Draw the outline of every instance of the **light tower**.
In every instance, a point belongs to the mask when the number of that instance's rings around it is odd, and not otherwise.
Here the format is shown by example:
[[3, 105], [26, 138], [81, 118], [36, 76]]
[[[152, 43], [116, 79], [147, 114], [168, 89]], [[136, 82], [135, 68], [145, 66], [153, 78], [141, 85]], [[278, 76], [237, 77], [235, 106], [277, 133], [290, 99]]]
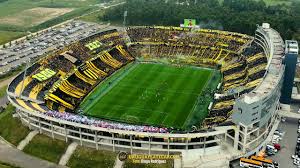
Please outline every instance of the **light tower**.
[[123, 26], [125, 29], [126, 23], [126, 19], [128, 14], [127, 9], [125, 12], [124, 10], [123, 19]]
[[30, 64], [30, 60], [29, 58], [27, 62], [26, 60], [26, 65], [23, 77], [21, 88], [20, 93], [16, 96], [20, 98], [21, 98], [23, 90], [24, 90], [24, 85], [26, 77], [27, 69], [29, 68]]

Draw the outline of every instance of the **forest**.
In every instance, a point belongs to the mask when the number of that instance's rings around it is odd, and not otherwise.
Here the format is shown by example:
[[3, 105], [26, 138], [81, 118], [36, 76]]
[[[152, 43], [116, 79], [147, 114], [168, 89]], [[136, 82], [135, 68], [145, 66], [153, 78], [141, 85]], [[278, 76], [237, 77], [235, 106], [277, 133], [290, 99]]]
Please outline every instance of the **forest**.
[[279, 31], [285, 39], [293, 39], [300, 40], [300, 1], [294, 0], [290, 5], [286, 4], [268, 5], [262, 0], [176, 0], [126, 0], [127, 3], [110, 9], [105, 12], [103, 16], [101, 16], [100, 20], [109, 21], [115, 23], [122, 23], [124, 11], [128, 11], [128, 15], [126, 21], [126, 26], [135, 25], [154, 25], [177, 26], [186, 18], [192, 19], [196, 19], [201, 28], [208, 28], [239, 32], [251, 35], [253, 36], [258, 23], [260, 26], [262, 22], [266, 22], [270, 23], [272, 27]]

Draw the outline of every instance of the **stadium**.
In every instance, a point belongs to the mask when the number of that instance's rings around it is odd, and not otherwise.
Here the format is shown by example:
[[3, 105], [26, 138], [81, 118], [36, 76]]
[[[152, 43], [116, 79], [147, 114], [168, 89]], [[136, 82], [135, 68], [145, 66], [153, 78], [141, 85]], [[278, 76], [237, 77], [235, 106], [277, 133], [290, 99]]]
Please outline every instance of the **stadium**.
[[77, 142], [81, 145], [92, 147], [98, 149], [102, 148], [114, 151], [126, 151], [130, 153], [148, 153], [181, 154], [184, 167], [199, 165], [205, 162], [223, 165], [230, 160], [258, 152], [265, 146], [278, 117], [280, 92], [283, 82], [284, 66], [282, 62], [284, 58], [284, 43], [279, 33], [264, 22], [263, 26], [258, 26], [254, 37], [239, 33], [216, 30], [157, 26], [152, 27], [142, 26], [105, 30], [78, 41], [32, 63], [10, 83], [7, 92], [9, 101], [17, 108], [17, 112], [23, 124], [34, 130], [54, 138]]

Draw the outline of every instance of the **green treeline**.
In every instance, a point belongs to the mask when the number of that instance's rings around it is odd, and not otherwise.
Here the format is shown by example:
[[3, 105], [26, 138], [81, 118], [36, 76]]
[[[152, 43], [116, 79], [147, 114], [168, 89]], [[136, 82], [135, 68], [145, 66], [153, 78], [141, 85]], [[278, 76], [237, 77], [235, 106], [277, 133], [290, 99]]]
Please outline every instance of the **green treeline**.
[[[128, 3], [107, 10], [101, 19], [105, 21], [109, 21], [122, 23], [123, 19], [123, 14], [126, 9], [128, 12], [127, 21], [127, 25], [161, 25], [178, 26], [182, 23], [184, 18], [191, 18], [196, 19], [202, 28], [223, 29], [229, 31], [234, 31], [253, 35], [257, 25], [266, 22], [270, 23], [272, 27], [279, 31], [284, 38], [289, 39], [296, 39], [300, 40], [300, 1], [295, 1], [290, 5], [277, 5], [267, 6], [263, 0], [196, 0], [197, 2], [195, 5], [195, 0], [126, 0]], [[188, 6], [186, 2], [190, 2]]]

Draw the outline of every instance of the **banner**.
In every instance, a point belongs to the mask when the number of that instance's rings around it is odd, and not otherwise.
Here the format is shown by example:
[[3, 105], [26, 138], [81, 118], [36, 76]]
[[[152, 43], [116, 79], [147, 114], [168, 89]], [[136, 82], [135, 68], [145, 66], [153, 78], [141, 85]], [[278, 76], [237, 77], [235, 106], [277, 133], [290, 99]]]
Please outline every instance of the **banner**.
[[34, 78], [40, 81], [40, 82], [43, 81], [44, 81], [50, 78], [56, 74], [56, 72], [47, 68], [46, 69], [32, 76]]
[[196, 27], [196, 20], [194, 19], [184, 19], [184, 27], [186, 27], [191, 28]]

